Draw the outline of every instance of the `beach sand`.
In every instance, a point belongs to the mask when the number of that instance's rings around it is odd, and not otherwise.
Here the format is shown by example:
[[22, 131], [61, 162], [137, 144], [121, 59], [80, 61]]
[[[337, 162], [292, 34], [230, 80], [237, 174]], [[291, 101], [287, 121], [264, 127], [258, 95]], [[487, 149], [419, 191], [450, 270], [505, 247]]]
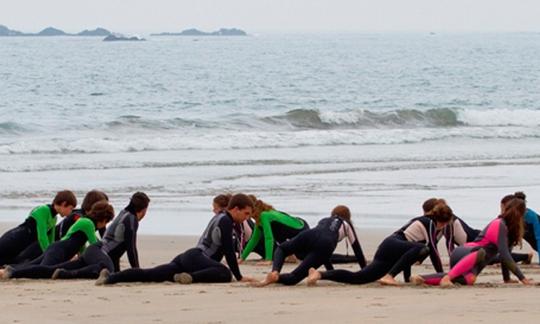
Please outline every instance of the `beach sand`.
[[[120, 284], [105, 287], [95, 286], [93, 281], [84, 280], [62, 281], [21, 279], [0, 282], [1, 289], [0, 300], [3, 310], [0, 314], [0, 323], [95, 323], [100, 322], [121, 323], [287, 323], [298, 321], [313, 323], [394, 323], [507, 322], [536, 323], [540, 315], [537, 298], [540, 292], [540, 286], [526, 287], [519, 284], [502, 284], [499, 267], [492, 266], [484, 270], [477, 286], [448, 289], [409, 286], [387, 287], [375, 283], [362, 286], [353, 286], [321, 281], [316, 287], [307, 287], [304, 281], [293, 287], [275, 285], [264, 288], [251, 288], [242, 283], [181, 285], [170, 283], [148, 284]], [[143, 267], [151, 267], [170, 260], [179, 253], [194, 245], [198, 237], [190, 236], [143, 236], [139, 237], [140, 260]], [[358, 230], [361, 243], [368, 258], [372, 256], [378, 244], [391, 230], [365, 230]], [[251, 260], [241, 265], [241, 273], [262, 279], [269, 267], [258, 266]], [[536, 265], [526, 265], [521, 267], [526, 276], [540, 282], [540, 267]], [[433, 269], [428, 261], [422, 265], [414, 267], [413, 273], [431, 273]], [[341, 268], [358, 269], [357, 264], [336, 265]], [[286, 264], [285, 272], [295, 265]], [[129, 265], [123, 260], [123, 269]], [[7, 228], [4, 223], [1, 232]], [[443, 247], [442, 254], [447, 255]]]

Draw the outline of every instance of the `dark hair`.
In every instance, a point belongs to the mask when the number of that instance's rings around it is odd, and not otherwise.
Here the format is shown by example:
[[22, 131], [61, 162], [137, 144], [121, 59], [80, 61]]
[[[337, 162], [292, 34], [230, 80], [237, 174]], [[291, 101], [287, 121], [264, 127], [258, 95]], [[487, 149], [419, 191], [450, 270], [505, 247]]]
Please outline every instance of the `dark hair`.
[[77, 205], [77, 200], [75, 194], [71, 191], [67, 190], [63, 190], [58, 192], [53, 200], [52, 204], [55, 205], [64, 205], [76, 207]]
[[349, 222], [351, 221], [351, 214], [350, 210], [347, 206], [343, 205], [338, 205], [333, 209], [331, 213], [332, 217], [339, 217]]
[[104, 220], [108, 222], [114, 217], [114, 210], [112, 206], [105, 200], [101, 200], [95, 203], [94, 203], [92, 207], [87, 216], [92, 219], [96, 222], [100, 222]]
[[233, 209], [237, 207], [240, 209], [243, 209], [247, 207], [254, 208], [254, 206], [253, 202], [251, 198], [244, 194], [239, 193], [232, 196], [227, 207], [227, 209]]
[[515, 198], [517, 198], [514, 196], [516, 195], [510, 194], [508, 195], [507, 195], [502, 198], [500, 203], [503, 205], [505, 205], [510, 201]]
[[430, 198], [423, 203], [422, 207], [424, 214], [426, 214], [432, 210], [435, 206], [438, 200], [437, 198]]
[[425, 216], [429, 217], [436, 222], [441, 223], [447, 223], [451, 221], [453, 219], [454, 215], [452, 210], [446, 203], [443, 199], [438, 199], [436, 204]]
[[137, 213], [147, 208], [149, 204], [150, 200], [150, 199], [145, 193], [141, 192], [137, 192], [132, 195], [128, 206], [126, 209], [135, 213]]
[[505, 222], [508, 229], [508, 242], [510, 246], [514, 246], [520, 244], [523, 237], [524, 231], [524, 224], [523, 220], [526, 209], [525, 201], [518, 198], [514, 198], [505, 205], [506, 207], [503, 213], [500, 217], [504, 219]]
[[101, 200], [105, 200], [108, 201], [108, 198], [106, 194], [100, 191], [96, 190], [90, 190], [85, 196], [81, 205], [81, 207], [85, 213], [87, 213], [91, 210], [93, 205], [97, 202]]
[[522, 199], [522, 200], [526, 200], [526, 196], [524, 192], [520, 191], [514, 193], [515, 198]]
[[227, 208], [227, 207], [232, 196], [232, 194], [222, 194], [218, 195], [213, 198], [213, 202], [221, 208], [223, 209]]

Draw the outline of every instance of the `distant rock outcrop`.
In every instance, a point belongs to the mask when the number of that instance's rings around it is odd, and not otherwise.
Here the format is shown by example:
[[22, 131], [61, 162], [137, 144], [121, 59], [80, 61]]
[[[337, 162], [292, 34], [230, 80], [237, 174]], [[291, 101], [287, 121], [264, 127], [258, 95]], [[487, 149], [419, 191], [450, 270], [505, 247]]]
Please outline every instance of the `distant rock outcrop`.
[[13, 30], [12, 30], [3, 25], [0, 25], [0, 36], [21, 36], [25, 34], [19, 31]]
[[106, 29], [102, 28], [97, 28], [93, 30], [85, 30], [75, 35], [79, 36], [108, 36], [112, 34], [111, 32]]
[[34, 35], [37, 36], [67, 36], [68, 34], [61, 30], [52, 27], [48, 27]]
[[102, 40], [108, 42], [115, 41], [145, 41], [145, 39], [137, 36], [133, 36], [129, 37], [119, 34], [111, 34], [109, 35]]
[[230, 29], [222, 28], [217, 31], [211, 32], [204, 32], [194, 28], [186, 29], [179, 33], [173, 33], [167, 32], [156, 34], [151, 34], [151, 36], [247, 36], [247, 33], [244, 31], [239, 29], [233, 28]]

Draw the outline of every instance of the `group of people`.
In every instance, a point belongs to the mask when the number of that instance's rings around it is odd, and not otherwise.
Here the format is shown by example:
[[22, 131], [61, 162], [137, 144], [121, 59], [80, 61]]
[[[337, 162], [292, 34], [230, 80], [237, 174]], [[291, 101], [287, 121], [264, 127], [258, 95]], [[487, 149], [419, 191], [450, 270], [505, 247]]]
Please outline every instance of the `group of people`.
[[[138, 192], [132, 195], [128, 204], [116, 217], [105, 193], [97, 190], [90, 191], [85, 196], [80, 209], [76, 209], [77, 200], [73, 192], [65, 190], [57, 193], [51, 204], [36, 207], [22, 224], [6, 232], [0, 238], [0, 278], [96, 279], [96, 285], [109, 285], [121, 282], [175, 282], [186, 284], [201, 282], [210, 283], [230, 282], [233, 276], [237, 281], [248, 282], [256, 286], [264, 286], [274, 283], [294, 285], [305, 279], [311, 286], [321, 279], [352, 284], [362, 284], [378, 281], [383, 284], [397, 285], [396, 275], [403, 273], [404, 281], [419, 284], [450, 286], [456, 283], [472, 285], [484, 267], [489, 264], [501, 263], [504, 282], [514, 282], [510, 277], [510, 271], [524, 284], [532, 283], [519, 269], [517, 262], [531, 263], [532, 254], [512, 253], [512, 248], [525, 239], [537, 253], [540, 243], [540, 224], [538, 215], [526, 207], [525, 193], [519, 192], [504, 197], [501, 202], [501, 213], [482, 231], [473, 229], [457, 216], [443, 199], [432, 198], [423, 203], [424, 215], [415, 218], [383, 240], [377, 249], [371, 262], [367, 262], [351, 219], [350, 209], [342, 204], [337, 206], [312, 229], [305, 220], [281, 211], [252, 195], [238, 194], [222, 194], [215, 197], [212, 204], [214, 213], [196, 246], [176, 256], [168, 263], [151, 268], [140, 268], [137, 250], [137, 232], [139, 223], [146, 214], [150, 200], [146, 193]], [[271, 266], [271, 270], [262, 281], [241, 274], [240, 266], [253, 251], [263, 259], [258, 263]], [[410, 275], [413, 264], [423, 262], [429, 256], [436, 273], [424, 275]], [[445, 273], [437, 245], [444, 236], [450, 258], [450, 271]], [[352, 248], [354, 255], [335, 254], [335, 248], [344, 238]], [[355, 272], [334, 268], [335, 263], [357, 262], [361, 270]], [[300, 263], [291, 273], [282, 273], [283, 264], [288, 260]], [[131, 268], [120, 270], [120, 258], [126, 252]], [[57, 213], [65, 218], [57, 225]], [[318, 270], [323, 265], [327, 271]], [[225, 258], [227, 266], [220, 261]]]

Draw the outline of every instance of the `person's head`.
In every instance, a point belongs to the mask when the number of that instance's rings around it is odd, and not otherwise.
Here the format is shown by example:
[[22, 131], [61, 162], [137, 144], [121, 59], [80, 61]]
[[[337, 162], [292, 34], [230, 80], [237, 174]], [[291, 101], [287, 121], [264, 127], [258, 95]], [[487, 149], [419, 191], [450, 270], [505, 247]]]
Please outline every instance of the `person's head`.
[[101, 200], [104, 200], [108, 201], [108, 196], [104, 193], [102, 191], [96, 190], [90, 190], [85, 196], [81, 205], [83, 212], [87, 215], [90, 211], [93, 205], [97, 202]]
[[243, 222], [251, 217], [254, 209], [253, 201], [247, 195], [239, 193], [232, 196], [227, 207], [227, 211], [232, 217], [234, 222], [239, 223]]
[[423, 212], [424, 216], [425, 215], [432, 210], [435, 206], [438, 200], [437, 198], [430, 198], [424, 202], [422, 206]]
[[503, 214], [505, 210], [507, 203], [516, 198], [515, 195], [511, 194], [510, 194], [503, 197], [500, 202], [500, 213]]
[[508, 241], [511, 247], [512, 246], [520, 244], [523, 237], [524, 229], [524, 216], [526, 209], [525, 201], [522, 199], [514, 198], [506, 203], [504, 212], [499, 216], [504, 219], [505, 222], [508, 229]]
[[520, 191], [514, 193], [515, 198], [521, 199], [525, 201], [526, 203], [526, 194], [524, 192]]
[[105, 228], [106, 224], [113, 219], [114, 215], [114, 211], [113, 207], [109, 204], [107, 200], [101, 200], [94, 203], [91, 208], [87, 215], [87, 217], [91, 218], [94, 222], [96, 224], [96, 228], [99, 229]]
[[213, 211], [216, 215], [217, 214], [226, 209], [232, 196], [231, 194], [221, 194], [216, 196], [215, 196], [212, 203]]
[[348, 207], [344, 205], [338, 205], [332, 210], [331, 215], [333, 217], [338, 217], [343, 219], [349, 222], [351, 222], [351, 213]]
[[453, 219], [454, 215], [452, 209], [447, 205], [445, 200], [441, 199], [438, 199], [435, 205], [425, 216], [429, 217], [435, 222], [437, 229], [441, 229], [449, 223]]
[[137, 192], [132, 195], [132, 196], [128, 205], [126, 208], [129, 211], [135, 214], [135, 215], [139, 221], [143, 219], [146, 214], [148, 206], [150, 202], [150, 199], [145, 193], [141, 192]]
[[71, 191], [67, 190], [63, 190], [58, 192], [53, 200], [52, 204], [54, 209], [63, 217], [68, 216], [77, 205], [77, 200], [75, 194]]
[[258, 199], [253, 203], [254, 207], [253, 212], [252, 218], [253, 217], [257, 223], [259, 223], [259, 219], [262, 212], [272, 210], [274, 209], [272, 205], [270, 205], [259, 199]]

